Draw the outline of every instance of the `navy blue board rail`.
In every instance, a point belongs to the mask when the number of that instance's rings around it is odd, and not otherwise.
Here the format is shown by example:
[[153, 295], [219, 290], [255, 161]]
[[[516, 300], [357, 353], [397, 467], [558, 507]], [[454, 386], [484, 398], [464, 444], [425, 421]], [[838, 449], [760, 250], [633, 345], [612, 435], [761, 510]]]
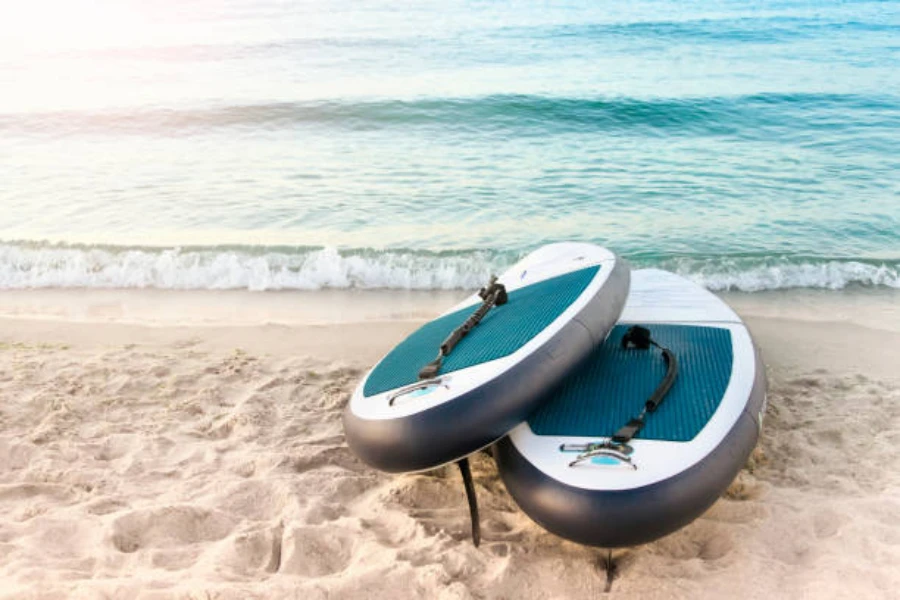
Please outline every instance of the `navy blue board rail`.
[[[621, 347], [621, 339], [631, 325], [617, 325], [606, 340], [585, 361], [528, 419], [529, 426], [536, 435], [609, 438], [642, 408], [643, 404], [664, 376], [666, 368], [657, 349], [641, 350]], [[649, 416], [638, 438], [680, 442], [691, 441], [706, 424], [718, 408], [730, 380], [733, 361], [731, 332], [727, 329], [707, 326], [652, 324], [646, 326], [659, 344], [670, 349], [678, 357], [679, 373], [675, 383], [656, 412]]]
[[[600, 270], [601, 266], [592, 266], [539, 282], [510, 292], [508, 302], [491, 310], [487, 315], [454, 349], [444, 360], [440, 371], [442, 375], [507, 356], [517, 351], [559, 317], [584, 291]], [[434, 358], [443, 340], [467, 319], [479, 305], [475, 304], [429, 322], [414, 332], [389, 353], [373, 370], [366, 381], [363, 392], [368, 397], [417, 382], [420, 368]]]

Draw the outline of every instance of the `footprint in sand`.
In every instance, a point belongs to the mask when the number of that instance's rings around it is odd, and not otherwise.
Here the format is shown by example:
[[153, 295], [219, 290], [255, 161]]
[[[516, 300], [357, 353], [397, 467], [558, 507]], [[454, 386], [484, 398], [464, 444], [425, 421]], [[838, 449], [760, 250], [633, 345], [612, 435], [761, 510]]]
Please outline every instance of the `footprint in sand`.
[[333, 525], [328, 525], [321, 527], [291, 527], [285, 533], [282, 545], [280, 573], [298, 575], [306, 577], [320, 577], [340, 572], [347, 568], [352, 558], [355, 534], [338, 528]]
[[268, 521], [282, 517], [287, 508], [295, 506], [297, 502], [297, 495], [288, 485], [277, 482], [269, 482], [258, 480], [248, 480], [229, 486], [221, 493], [215, 504], [222, 511], [233, 514], [237, 517], [254, 521]]
[[525, 533], [521, 525], [519, 516], [514, 513], [497, 512], [490, 515], [483, 516], [481, 520], [481, 528], [482, 540], [486, 542], [520, 542], [524, 537]]
[[715, 523], [702, 519], [692, 523], [683, 529], [654, 543], [663, 554], [679, 560], [686, 560], [699, 559], [707, 561], [715, 561], [723, 558], [730, 554], [734, 547], [732, 536], [726, 528]]
[[410, 540], [414, 539], [418, 531], [417, 521], [403, 513], [387, 513], [379, 514], [374, 518], [360, 520], [361, 527], [366, 531], [374, 535], [375, 541], [382, 546], [394, 549], [405, 547]]
[[704, 514], [702, 518], [715, 522], [736, 524], [747, 523], [763, 519], [769, 514], [763, 502], [749, 502], [732, 500], [726, 497], [719, 500]]
[[[441, 532], [448, 534], [453, 539], [461, 542], [469, 539], [471, 535], [471, 526], [468, 506], [461, 479], [446, 477], [446, 473], [438, 472], [437, 475], [411, 475], [399, 478], [391, 484], [387, 493], [382, 495], [382, 502], [401, 506], [404, 512], [419, 522], [427, 535], [435, 535]], [[486, 504], [482, 501], [481, 512], [482, 524], [488, 526], [481, 529], [486, 540], [500, 539], [508, 541], [514, 539], [518, 533], [510, 533], [512, 527], [500, 522], [494, 522], [488, 513]]]
[[167, 548], [220, 540], [230, 534], [234, 528], [235, 522], [233, 518], [224, 513], [188, 505], [183, 505], [133, 511], [118, 518], [112, 523], [111, 542], [116, 549], [124, 553], [131, 553], [147, 548]]
[[314, 501], [308, 509], [304, 518], [305, 523], [312, 525], [318, 525], [333, 521], [349, 514], [345, 506], [339, 503], [322, 501]]
[[113, 513], [124, 509], [128, 507], [128, 503], [124, 499], [108, 498], [109, 497], [96, 500], [86, 505], [85, 510], [90, 514], [100, 516]]
[[336, 466], [354, 472], [366, 471], [367, 467], [352, 454], [348, 448], [340, 446], [325, 446], [309, 445], [300, 449], [296, 455], [292, 456], [290, 461], [291, 467], [297, 474], [329, 466]]
[[387, 500], [399, 504], [407, 509], [418, 510], [445, 509], [453, 503], [448, 502], [451, 496], [456, 496], [455, 492], [464, 492], [460, 482], [456, 487], [451, 480], [442, 476], [418, 475], [408, 475], [397, 478], [389, 490]]
[[830, 509], [825, 509], [818, 512], [812, 517], [814, 535], [819, 539], [825, 539], [836, 535], [843, 525], [848, 522], [848, 517]]
[[281, 565], [282, 557], [283, 524], [272, 527], [264, 527], [238, 532], [224, 540], [218, 545], [214, 560], [217, 566], [231, 571], [236, 575], [243, 577], [277, 572]]
[[6, 502], [27, 500], [33, 502], [45, 499], [55, 503], [64, 503], [71, 499], [75, 494], [73, 487], [58, 484], [42, 483], [17, 483], [13, 484], [0, 485], [0, 501]]

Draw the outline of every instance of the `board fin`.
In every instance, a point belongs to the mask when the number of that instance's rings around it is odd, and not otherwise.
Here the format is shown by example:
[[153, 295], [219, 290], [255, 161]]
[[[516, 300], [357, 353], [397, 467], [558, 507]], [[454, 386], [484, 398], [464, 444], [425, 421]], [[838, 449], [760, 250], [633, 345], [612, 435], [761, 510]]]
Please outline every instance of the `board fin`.
[[475, 547], [479, 547], [481, 538], [480, 529], [480, 521], [476, 493], [468, 459], [467, 457], [457, 462], [459, 468], [461, 473], [466, 493], [470, 515], [472, 539]]

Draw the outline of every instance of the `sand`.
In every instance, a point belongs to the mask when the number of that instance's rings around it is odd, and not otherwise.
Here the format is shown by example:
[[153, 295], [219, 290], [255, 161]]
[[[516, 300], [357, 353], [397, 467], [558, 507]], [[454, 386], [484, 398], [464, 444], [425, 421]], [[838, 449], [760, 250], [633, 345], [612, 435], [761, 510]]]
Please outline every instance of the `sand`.
[[850, 309], [810, 310], [805, 296], [730, 295], [727, 299], [745, 316], [766, 358], [771, 386], [763, 437], [750, 462], [724, 496], [699, 520], [661, 541], [613, 553], [618, 572], [606, 596], [607, 575], [598, 567], [604, 553], [555, 538], [528, 519], [506, 493], [489, 456], [475, 455], [473, 469], [482, 510], [483, 546], [474, 549], [468, 537], [468, 514], [458, 473], [450, 468], [419, 475], [393, 476], [376, 472], [355, 459], [343, 441], [339, 414], [364, 370], [425, 317], [449, 303], [427, 295], [361, 296], [260, 295], [37, 292], [3, 296], [0, 314], [0, 598], [510, 598], [894, 598], [900, 586], [900, 320], [894, 320], [897, 296], [850, 300]]

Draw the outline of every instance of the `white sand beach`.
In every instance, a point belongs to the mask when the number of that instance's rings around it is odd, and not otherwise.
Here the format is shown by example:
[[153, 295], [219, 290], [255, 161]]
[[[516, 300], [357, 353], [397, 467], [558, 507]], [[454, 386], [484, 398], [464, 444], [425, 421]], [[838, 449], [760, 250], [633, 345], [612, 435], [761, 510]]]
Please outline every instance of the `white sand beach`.
[[[606, 574], [597, 566], [605, 553], [558, 539], [529, 520], [506, 494], [491, 458], [479, 453], [472, 463], [482, 511], [483, 544], [475, 549], [468, 538], [468, 513], [458, 472], [452, 467], [426, 474], [393, 476], [374, 471], [356, 459], [344, 445], [340, 414], [355, 384], [369, 366], [427, 317], [448, 306], [455, 294], [352, 293], [289, 294], [49, 291], [5, 293], [0, 302], [0, 598], [303, 598], [507, 598], [515, 600], [604, 597]], [[895, 598], [900, 586], [900, 328], [898, 293], [786, 293], [725, 296], [746, 319], [764, 354], [769, 374], [769, 401], [762, 439], [749, 464], [723, 498], [693, 524], [655, 543], [613, 553], [618, 568], [609, 598]]]

